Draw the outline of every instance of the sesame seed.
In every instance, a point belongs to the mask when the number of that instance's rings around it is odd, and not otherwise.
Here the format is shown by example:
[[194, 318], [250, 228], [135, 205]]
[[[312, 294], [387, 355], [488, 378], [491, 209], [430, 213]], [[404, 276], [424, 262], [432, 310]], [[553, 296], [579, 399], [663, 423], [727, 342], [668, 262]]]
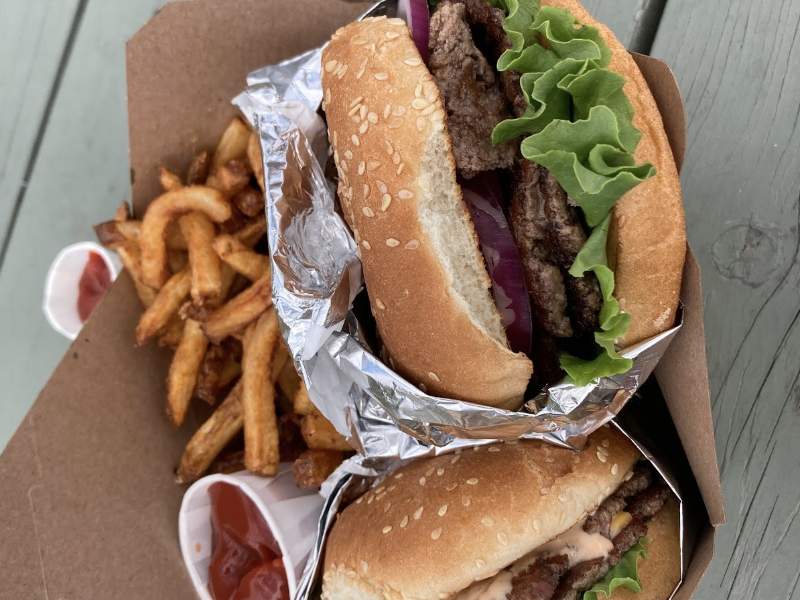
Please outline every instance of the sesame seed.
[[545, 495], [549, 494], [551, 488], [549, 487], [542, 487], [540, 490], [541, 495]]
[[469, 496], [462, 496], [462, 504], [466, 507], [470, 506], [471, 502], [471, 500]]
[[397, 165], [399, 164], [401, 160], [401, 156], [399, 152], [395, 152], [392, 158], [394, 164]]
[[541, 527], [541, 524], [539, 520], [537, 519], [536, 518], [533, 522], [533, 526], [535, 531], [539, 532]]
[[418, 131], [422, 132], [425, 128], [426, 124], [426, 121], [424, 117], [419, 117], [416, 122], [416, 124]]
[[400, 243], [397, 239], [393, 238], [388, 238], [386, 241], [386, 245], [390, 247], [395, 247], [399, 245]]
[[482, 568], [487, 564], [482, 559], [477, 559], [476, 558], [475, 563], [478, 568]]
[[387, 140], [385, 140], [385, 142], [387, 154], [391, 156], [394, 152], [394, 149], [392, 144]]
[[457, 451], [457, 453], [451, 460], [451, 464], [454, 464], [460, 460], [460, 454], [457, 454], [461, 451]]
[[361, 504], [365, 498], [362, 496], [357, 499], [356, 504]]
[[407, 108], [404, 106], [396, 106], [392, 112], [393, 116], [402, 116], [407, 112]]
[[632, 478], [633, 474], [632, 470], [631, 472], [628, 472], [625, 476], [624, 481], [628, 481]]
[[423, 88], [421, 83], [416, 86], [415, 91], [414, 93], [416, 98], [421, 98], [422, 96], [422, 92]]
[[328, 103], [329, 104], [331, 100], [331, 95], [330, 88], [328, 88], [325, 93], [325, 97], [326, 103]]
[[422, 61], [418, 58], [414, 57], [410, 58], [404, 59], [404, 63], [410, 66], [420, 66]]
[[568, 499], [567, 495], [563, 493], [558, 495], [558, 497], [561, 502], [566, 502]]
[[368, 121], [374, 124], [378, 123], [378, 117], [376, 113], [374, 112], [368, 112], [367, 117]]
[[389, 123], [388, 127], [392, 129], [399, 128], [403, 125], [403, 119], [401, 118], [395, 118]]
[[369, 250], [371, 249], [371, 245], [367, 240], [363, 240], [362, 245], [365, 249]]
[[431, 379], [435, 381], [440, 382], [440, 378], [438, 376], [435, 372], [429, 372], [428, 375]]
[[489, 517], [485, 517], [481, 519], [481, 523], [486, 526], [491, 528], [494, 524], [494, 520]]
[[607, 460], [606, 456], [599, 452], [597, 452], [597, 456], [600, 461], [604, 463], [608, 461]]
[[363, 100], [363, 96], [359, 96], [353, 100], [349, 105], [349, 108], [352, 108], [360, 104]]
[[338, 71], [337, 75], [340, 80], [343, 78], [348, 69], [348, 65], [347, 64], [343, 64]]
[[391, 18], [386, 21], [389, 23], [396, 26], [406, 26], [406, 21], [400, 18]]
[[449, 505], [445, 504], [441, 506], [438, 511], [438, 514], [440, 517], [445, 515], [447, 511]]
[[608, 439], [603, 439], [601, 443], [603, 447], [607, 447], [606, 448], [610, 445], [610, 443]]
[[435, 471], [435, 467], [431, 467], [426, 473], [426, 476], [429, 477], [433, 475]]
[[441, 476], [443, 475], [445, 471], [444, 468], [438, 468], [436, 471], [437, 476]]
[[345, 154], [345, 156], [348, 160], [352, 160], [353, 156], [353, 154], [350, 150], [346, 150], [344, 154]]
[[366, 133], [367, 130], [369, 126], [369, 122], [365, 120], [359, 128], [359, 133], [363, 134]]
[[376, 80], [383, 81], [388, 79], [388, 74], [384, 72], [377, 72], [379, 73], [375, 73], [374, 77]]
[[386, 34], [385, 34], [388, 39], [394, 39], [399, 37], [401, 35], [400, 34], [394, 31], [387, 31]]
[[423, 384], [425, 383], [420, 383], [418, 387], [423, 392], [427, 392], [427, 387]]
[[382, 533], [385, 534], [391, 531], [392, 530], [392, 526], [388, 525], [384, 527], [383, 526]]
[[366, 167], [366, 165], [365, 161], [363, 161], [359, 164], [358, 169], [358, 173], [359, 175], [363, 175], [365, 171]]
[[470, 485], [475, 485], [478, 483], [478, 479], [476, 478], [471, 478], [467, 480], [466, 483]]
[[425, 485], [427, 480], [426, 479], [425, 477], [421, 477], [419, 480], [419, 484], [422, 486], [424, 486]]
[[351, 136], [351, 140], [353, 144], [357, 147], [360, 146], [360, 141], [357, 135], [355, 134], [354, 134]]
[[366, 43], [366, 39], [360, 37], [356, 37], [352, 39], [352, 43], [355, 45], [362, 45]]
[[375, 182], [379, 189], [382, 194], [384, 194], [388, 192], [388, 187], [385, 183], [380, 180], [376, 180]]
[[362, 78], [365, 72], [365, 67], [362, 66], [356, 73], [356, 79], [359, 80]]
[[420, 176], [417, 182], [418, 184], [424, 191], [429, 192], [430, 190], [430, 180], [425, 176]]
[[364, 184], [363, 189], [363, 198], [366, 199], [368, 198], [370, 192], [370, 188], [368, 184]]
[[367, 499], [367, 503], [368, 505], [371, 504], [374, 499], [374, 495], [370, 495]]
[[362, 560], [360, 564], [362, 570], [365, 574], [368, 573], [369, 568], [367, 563], [365, 562], [367, 561]]
[[598, 452], [599, 452], [606, 456], [606, 457], [609, 456], [609, 451], [605, 448], [601, 446], [602, 447], [598, 447]]
[[497, 539], [503, 546], [507, 546], [508, 544], [508, 540], [506, 534], [502, 532], [498, 532], [497, 535]]
[[367, 113], [367, 108], [364, 104], [360, 105], [359, 114], [361, 120], [362, 120], [366, 119]]
[[408, 515], [405, 515], [402, 519], [400, 523], [400, 527], [404, 529], [407, 525], [409, 520]]
[[347, 115], [351, 117], [356, 114], [359, 110], [360, 105], [357, 104], [357, 105], [351, 107]]
[[394, 358], [389, 357], [389, 362], [392, 369], [395, 369], [395, 363], [393, 359]]
[[411, 104], [412, 108], [419, 110], [423, 110], [429, 106], [429, 102], [423, 98], [415, 98]]
[[439, 592], [438, 595], [439, 600], [444, 600], [449, 597], [449, 594], [443, 592]]
[[377, 169], [381, 164], [381, 162], [376, 160], [369, 160], [367, 164], [367, 169], [371, 171]]
[[376, 307], [377, 305], [379, 309], [385, 309], [386, 307], [382, 300], [381, 299], [376, 297], [375, 301]]
[[398, 486], [394, 485], [392, 485], [388, 487], [387, 490], [389, 492], [393, 491]]
[[371, 43], [367, 45], [366, 44], [365, 49], [372, 51], [373, 53], [376, 47], [374, 43]]
[[438, 540], [440, 537], [442, 532], [442, 528], [440, 527], [431, 532], [431, 538], [434, 540]]
[[423, 513], [424, 507], [420, 506], [414, 513], [413, 516], [415, 520], [419, 520]]
[[348, 170], [348, 166], [346, 161], [345, 160], [341, 160], [340, 163], [340, 167], [342, 171], [347, 172]]
[[611, 471], [612, 475], [617, 475], [618, 471], [618, 464], [614, 463], [611, 468]]
[[434, 112], [437, 108], [435, 104], [430, 104], [428, 107], [422, 110], [421, 114], [426, 116], [429, 115]]
[[554, 458], [552, 457], [546, 457], [545, 462], [548, 463], [554, 463]]
[[500, 452], [500, 448], [497, 446], [491, 446], [488, 448], [488, 452]]
[[457, 484], [455, 483], [451, 483], [446, 486], [446, 490], [449, 491], [453, 491], [457, 486]]
[[337, 67], [338, 63], [336, 60], [331, 60], [326, 62], [325, 67], [325, 71], [329, 73], [331, 72]]
[[401, 189], [398, 193], [398, 197], [402, 199], [410, 199], [414, 197], [414, 193], [409, 190], [405, 189]]
[[405, 165], [405, 163], [401, 163], [398, 167], [397, 171], [396, 172], [397, 176], [398, 174], [399, 176], [404, 169]]
[[333, 144], [335, 147], [338, 143], [338, 133], [335, 129], [333, 132]]
[[366, 206], [362, 208], [362, 212], [365, 216], [370, 218], [374, 217], [374, 213], [371, 208], [370, 208]]
[[385, 492], [382, 492], [378, 494], [375, 496], [376, 501], [380, 501], [386, 494]]
[[403, 477], [403, 473], [401, 472], [394, 475], [395, 480], [396, 479], [399, 479]]
[[388, 512], [391, 506], [391, 502], [387, 502], [384, 509], [384, 512]]
[[391, 104], [389, 103], [388, 102], [384, 109], [383, 115], [384, 119], [388, 118], [389, 115], [391, 110]]

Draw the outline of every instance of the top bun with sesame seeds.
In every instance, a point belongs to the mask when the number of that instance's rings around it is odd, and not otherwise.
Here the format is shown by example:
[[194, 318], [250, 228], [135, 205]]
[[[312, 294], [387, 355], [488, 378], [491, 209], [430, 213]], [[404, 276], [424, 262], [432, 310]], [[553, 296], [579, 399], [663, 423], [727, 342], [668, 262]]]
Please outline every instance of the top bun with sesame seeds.
[[382, 342], [397, 372], [430, 394], [508, 409], [518, 409], [532, 373], [532, 364], [524, 354], [511, 351], [490, 291], [490, 283], [473, 224], [461, 196], [438, 88], [421, 59], [404, 20], [381, 17], [350, 24], [336, 34], [322, 55], [322, 81], [329, 134], [339, 175], [339, 196], [345, 216], [359, 245], [366, 283]]
[[[498, 600], [523, 598], [549, 600], [551, 595], [525, 595], [510, 570], [525, 571], [519, 560], [527, 556], [529, 563], [542, 556], [568, 555], [570, 569], [596, 557], [613, 555], [612, 542], [598, 534], [586, 534], [581, 525], [612, 493], [622, 493], [622, 485], [636, 478], [630, 474], [651, 468], [637, 465], [642, 457], [630, 441], [613, 426], [595, 432], [580, 453], [534, 441], [520, 441], [481, 447], [414, 461], [391, 474], [341, 512], [330, 533], [323, 560], [322, 600]], [[646, 522], [645, 530], [650, 540], [646, 547], [654, 562], [641, 567], [642, 599], [666, 600], [680, 581], [680, 554], [678, 504], [670, 491]], [[625, 506], [664, 484], [652, 474]], [[551, 583], [551, 594], [569, 578], [565, 566]], [[640, 538], [642, 524], [622, 520], [620, 537], [624, 537], [627, 527], [639, 527], [633, 541]], [[601, 536], [600, 552], [595, 536]]]

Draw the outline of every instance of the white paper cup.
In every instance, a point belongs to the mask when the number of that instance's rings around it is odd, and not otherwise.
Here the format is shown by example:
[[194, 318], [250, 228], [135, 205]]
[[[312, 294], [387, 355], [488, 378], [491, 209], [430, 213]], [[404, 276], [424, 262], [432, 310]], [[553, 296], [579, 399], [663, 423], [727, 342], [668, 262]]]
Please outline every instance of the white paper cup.
[[309, 554], [314, 544], [318, 521], [324, 500], [316, 491], [297, 487], [294, 480], [291, 463], [281, 463], [278, 475], [272, 479], [256, 476], [244, 471], [229, 475], [213, 475], [200, 479], [188, 489], [183, 499], [179, 515], [179, 534], [182, 553], [186, 566], [199, 597], [203, 600], [213, 600], [207, 588], [212, 539], [211, 516], [211, 504], [208, 488], [215, 482], [227, 482], [239, 488], [252, 500], [263, 515], [281, 550], [291, 599], [295, 597], [297, 585]]
[[59, 333], [71, 340], [75, 339], [83, 326], [77, 308], [80, 279], [89, 258], [89, 252], [93, 251], [102, 256], [110, 272], [112, 281], [116, 279], [122, 267], [121, 263], [115, 252], [111, 252], [94, 242], [80, 242], [62, 249], [52, 263], [46, 277], [43, 304], [43, 311], [50, 326]]

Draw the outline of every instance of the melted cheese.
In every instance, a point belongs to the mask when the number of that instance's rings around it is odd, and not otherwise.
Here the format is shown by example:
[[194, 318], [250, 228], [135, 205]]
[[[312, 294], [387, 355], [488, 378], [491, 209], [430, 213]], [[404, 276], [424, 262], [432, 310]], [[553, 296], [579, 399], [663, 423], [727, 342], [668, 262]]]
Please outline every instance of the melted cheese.
[[613, 548], [613, 543], [599, 533], [589, 534], [583, 530], [583, 520], [557, 537], [528, 554], [495, 575], [474, 583], [463, 590], [451, 596], [449, 600], [505, 600], [512, 589], [512, 581], [515, 576], [523, 571], [538, 558], [559, 555], [566, 555], [569, 560], [570, 567], [582, 562], [606, 556]]

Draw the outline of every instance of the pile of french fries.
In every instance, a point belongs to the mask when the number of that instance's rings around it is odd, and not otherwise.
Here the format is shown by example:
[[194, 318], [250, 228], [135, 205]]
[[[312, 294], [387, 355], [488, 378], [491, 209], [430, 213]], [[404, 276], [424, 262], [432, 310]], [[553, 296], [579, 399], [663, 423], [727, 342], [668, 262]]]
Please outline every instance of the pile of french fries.
[[[152, 339], [175, 350], [167, 381], [167, 416], [176, 428], [184, 423], [192, 398], [200, 399], [217, 408], [188, 442], [175, 475], [178, 483], [189, 483], [209, 472], [232, 472], [244, 469], [265, 476], [276, 475], [280, 460], [294, 460], [294, 477], [300, 487], [318, 487], [352, 449], [311, 402], [280, 335], [277, 317], [272, 305], [270, 262], [265, 250], [264, 178], [259, 139], [239, 118], [231, 120], [214, 151], [205, 150], [195, 157], [184, 179], [162, 166], [159, 179], [165, 192], [151, 202], [141, 220], [133, 220], [127, 203], [122, 203], [113, 220], [94, 226], [100, 243], [117, 251], [145, 308], [136, 328], [136, 344], [142, 346]], [[244, 450], [235, 448], [243, 431]]]

